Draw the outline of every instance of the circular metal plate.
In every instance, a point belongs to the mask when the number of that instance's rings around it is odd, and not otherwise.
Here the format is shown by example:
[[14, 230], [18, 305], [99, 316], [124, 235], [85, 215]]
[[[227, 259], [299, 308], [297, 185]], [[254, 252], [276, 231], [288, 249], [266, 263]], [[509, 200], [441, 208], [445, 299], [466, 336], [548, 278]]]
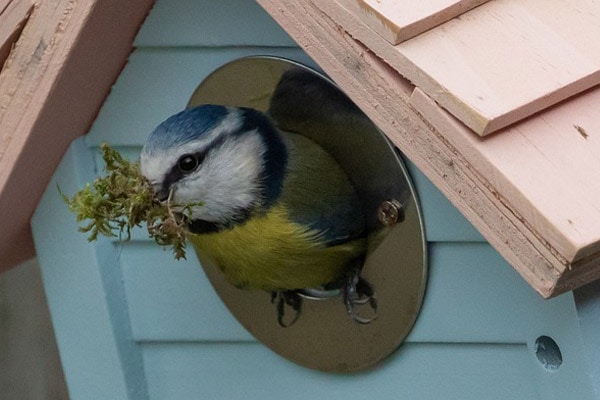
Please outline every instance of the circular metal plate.
[[[358, 191], [368, 219], [369, 249], [361, 275], [374, 287], [378, 303], [378, 318], [368, 324], [359, 324], [348, 317], [341, 298], [321, 299], [304, 299], [302, 315], [291, 327], [279, 327], [275, 308], [268, 293], [240, 290], [228, 284], [218, 267], [198, 254], [206, 274], [221, 298], [239, 322], [260, 341], [282, 356], [304, 366], [325, 371], [347, 372], [365, 369], [379, 362], [398, 348], [414, 324], [420, 309], [425, 290], [427, 273], [426, 250], [421, 214], [412, 184], [397, 151], [367, 117], [326, 77], [298, 63], [273, 57], [250, 57], [236, 60], [216, 70], [201, 83], [189, 101], [189, 106], [207, 103], [249, 107], [268, 112], [281, 129], [303, 134], [317, 142], [333, 156], [346, 172]], [[397, 223], [385, 227], [378, 215], [380, 204], [393, 199], [403, 205], [404, 216]]]

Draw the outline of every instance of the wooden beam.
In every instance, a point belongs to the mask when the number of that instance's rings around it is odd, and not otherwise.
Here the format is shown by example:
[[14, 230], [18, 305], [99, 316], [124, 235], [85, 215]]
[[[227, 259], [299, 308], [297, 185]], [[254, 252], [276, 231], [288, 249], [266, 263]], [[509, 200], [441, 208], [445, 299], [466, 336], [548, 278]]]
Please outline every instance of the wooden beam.
[[34, 9], [0, 74], [0, 219], [2, 226], [0, 233], [0, 272], [34, 255], [29, 223], [30, 217], [55, 168], [70, 142], [87, 131], [132, 49], [133, 39], [154, 0], [137, 0], [124, 2], [117, 0], [83, 0], [75, 2], [68, 0], [42, 0]]
[[[537, 171], [529, 179], [544, 187], [542, 192], [532, 185], [523, 192], [521, 186], [528, 178], [524, 175], [518, 183], [500, 166], [511, 166], [513, 152], [518, 150], [520, 159], [526, 159], [535, 152], [543, 134], [535, 124], [528, 134], [529, 139], [538, 134], [538, 142], [521, 149], [523, 141], [504, 140], [502, 146], [480, 139], [455, 119], [436, 105], [420, 88], [416, 88], [370, 50], [351, 36], [342, 26], [321, 9], [324, 3], [310, 0], [257, 0], [273, 17], [315, 60], [412, 161], [419, 167], [446, 196], [480, 231], [493, 246], [508, 260], [530, 285], [544, 297], [553, 296], [600, 277], [600, 256], [598, 252], [598, 238], [592, 225], [587, 225], [585, 237], [575, 238], [577, 228], [565, 232], [563, 222], [558, 224], [547, 223], [548, 214], [565, 205], [572, 212], [583, 203], [563, 204], [565, 197], [556, 194], [561, 190], [543, 172]], [[582, 131], [589, 135], [596, 131], [597, 119], [593, 126], [589, 116], [577, 123], [582, 130], [572, 127], [563, 139], [584, 140]], [[593, 207], [594, 195], [584, 202], [587, 209], [581, 211], [577, 224], [584, 224], [583, 217]], [[529, 197], [532, 193], [538, 196], [546, 195], [547, 206], [539, 208]], [[489, 151], [506, 158], [486, 163]], [[563, 160], [556, 160], [550, 174], [560, 170]], [[561, 150], [559, 139], [551, 146], [556, 152]], [[563, 126], [556, 125], [555, 133], [561, 130]], [[536, 161], [546, 155], [537, 155]], [[563, 213], [554, 220], [564, 218]]]

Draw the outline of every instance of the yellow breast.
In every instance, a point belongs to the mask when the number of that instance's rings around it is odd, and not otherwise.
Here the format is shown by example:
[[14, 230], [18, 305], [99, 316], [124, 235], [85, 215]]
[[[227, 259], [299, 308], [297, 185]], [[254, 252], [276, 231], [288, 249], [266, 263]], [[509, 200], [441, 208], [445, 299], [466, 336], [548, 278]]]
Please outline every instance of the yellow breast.
[[271, 291], [317, 287], [328, 283], [341, 276], [351, 261], [364, 253], [365, 241], [360, 239], [340, 245], [327, 247], [323, 245], [318, 231], [309, 229], [299, 224], [290, 221], [284, 207], [275, 205], [266, 215], [249, 219], [242, 225], [215, 233], [194, 235], [189, 238], [198, 254], [210, 258], [222, 270], [229, 282], [238, 287], [250, 289], [259, 289]]

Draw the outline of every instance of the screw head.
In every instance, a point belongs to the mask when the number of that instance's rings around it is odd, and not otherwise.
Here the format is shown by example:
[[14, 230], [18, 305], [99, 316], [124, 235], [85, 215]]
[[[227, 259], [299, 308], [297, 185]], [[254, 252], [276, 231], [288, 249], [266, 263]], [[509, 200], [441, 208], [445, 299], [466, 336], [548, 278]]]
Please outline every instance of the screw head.
[[395, 200], [386, 200], [381, 203], [378, 209], [377, 215], [380, 222], [385, 226], [392, 226], [399, 222], [402, 222], [404, 219], [404, 207], [399, 201]]

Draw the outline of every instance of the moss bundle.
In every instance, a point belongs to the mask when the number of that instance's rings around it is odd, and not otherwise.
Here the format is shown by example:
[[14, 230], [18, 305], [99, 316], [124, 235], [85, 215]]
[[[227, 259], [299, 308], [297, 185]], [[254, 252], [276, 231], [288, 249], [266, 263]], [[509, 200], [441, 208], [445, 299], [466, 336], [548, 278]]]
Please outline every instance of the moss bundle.
[[[140, 173], [139, 162], [131, 162], [105, 143], [100, 146], [105, 164], [105, 176], [96, 178], [92, 184], [88, 183], [71, 198], [61, 193], [71, 212], [75, 213], [77, 221], [80, 225], [79, 231], [89, 234], [88, 241], [95, 241], [99, 234], [109, 237], [117, 237], [124, 242], [130, 240], [132, 227], [146, 225], [149, 235], [159, 245], [172, 247], [175, 259], [185, 258], [185, 241], [187, 232], [184, 215], [191, 210], [191, 206], [183, 207], [166, 202], [161, 202], [156, 199], [150, 182]], [[179, 212], [172, 211], [174, 206], [178, 207]]]

